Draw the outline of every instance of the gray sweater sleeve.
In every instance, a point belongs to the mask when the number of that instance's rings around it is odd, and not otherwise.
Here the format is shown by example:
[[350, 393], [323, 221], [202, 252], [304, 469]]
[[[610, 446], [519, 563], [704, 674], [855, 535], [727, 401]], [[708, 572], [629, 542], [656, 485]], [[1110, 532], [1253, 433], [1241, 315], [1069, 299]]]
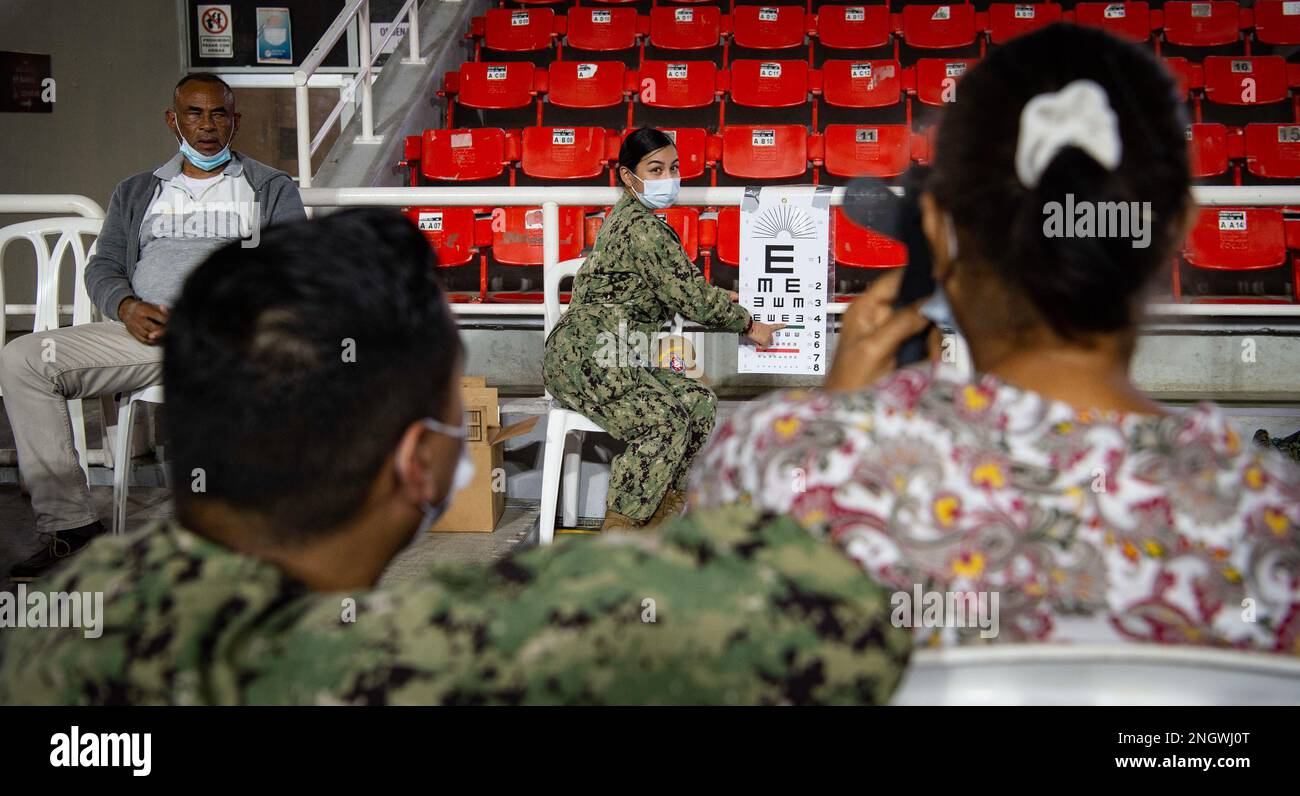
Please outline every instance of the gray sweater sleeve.
[[297, 186], [287, 174], [279, 174], [270, 180], [266, 187], [270, 215], [264, 218], [265, 225], [275, 224], [287, 221], [302, 220], [306, 218], [305, 210]]
[[118, 321], [117, 308], [122, 301], [135, 295], [128, 277], [127, 252], [127, 212], [122, 195], [123, 186], [119, 185], [113, 192], [102, 228], [96, 244], [96, 253], [87, 264], [84, 277], [88, 295], [104, 316]]

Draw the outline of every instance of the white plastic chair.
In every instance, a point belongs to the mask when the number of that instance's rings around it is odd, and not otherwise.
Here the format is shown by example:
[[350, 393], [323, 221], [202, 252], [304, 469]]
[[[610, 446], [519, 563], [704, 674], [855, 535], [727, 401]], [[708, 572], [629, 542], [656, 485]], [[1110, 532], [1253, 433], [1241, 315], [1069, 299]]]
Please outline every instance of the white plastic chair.
[[164, 404], [164, 389], [162, 385], [153, 385], [134, 392], [122, 402], [118, 410], [117, 437], [114, 449], [115, 457], [114, 468], [112, 534], [121, 534], [125, 532], [127, 503], [132, 445], [131, 441], [134, 422], [136, 405], [143, 402], [157, 404]]
[[1300, 705], [1300, 659], [1285, 655], [1139, 643], [1104, 645], [1043, 644], [996, 645], [987, 647], [920, 650], [915, 653], [892, 704], [901, 705]]
[[[580, 413], [560, 407], [551, 398], [551, 406], [548, 411], [539, 521], [539, 544], [549, 545], [553, 541], [556, 508], [561, 484], [563, 482], [563, 499], [562, 516], [565, 527], [573, 527], [577, 520], [582, 434], [586, 432], [604, 432], [602, 428]], [[566, 308], [560, 304], [560, 285], [563, 279], [574, 276], [586, 258], [577, 258], [560, 262], [544, 274], [544, 339], [548, 336]]]
[[[86, 291], [84, 277], [86, 265], [93, 254], [97, 240], [86, 247], [83, 236], [98, 237], [103, 220], [78, 217], [55, 217], [17, 223], [0, 229], [0, 346], [4, 345], [7, 328], [6, 314], [34, 314], [33, 333], [59, 328], [59, 306], [60, 284], [63, 259], [70, 250], [74, 258], [74, 299], [72, 317], [73, 326], [94, 321], [94, 308]], [[3, 265], [6, 248], [17, 239], [26, 239], [35, 252], [37, 269], [37, 301], [35, 305], [13, 305], [5, 303]], [[90, 456], [88, 452], [82, 400], [68, 401], [76, 453], [89, 483]]]

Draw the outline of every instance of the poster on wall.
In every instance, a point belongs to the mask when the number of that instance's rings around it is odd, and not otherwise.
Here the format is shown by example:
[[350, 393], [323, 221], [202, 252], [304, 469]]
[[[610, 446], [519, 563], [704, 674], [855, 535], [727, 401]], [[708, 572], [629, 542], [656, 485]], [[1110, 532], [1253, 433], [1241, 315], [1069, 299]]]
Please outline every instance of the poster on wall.
[[748, 187], [741, 206], [740, 301], [759, 322], [787, 325], [775, 333], [772, 344], [764, 349], [742, 341], [738, 353], [738, 372], [824, 375], [827, 369], [826, 313], [830, 282], [829, 251], [829, 212], [831, 188], [827, 186]]
[[0, 112], [52, 113], [55, 99], [55, 84], [52, 77], [51, 56], [47, 54], [36, 54], [0, 51]]
[[231, 5], [198, 5], [197, 12], [197, 30], [200, 58], [234, 58]]
[[258, 7], [256, 11], [257, 33], [257, 64], [268, 64], [289, 65], [293, 64], [290, 10], [284, 7]]

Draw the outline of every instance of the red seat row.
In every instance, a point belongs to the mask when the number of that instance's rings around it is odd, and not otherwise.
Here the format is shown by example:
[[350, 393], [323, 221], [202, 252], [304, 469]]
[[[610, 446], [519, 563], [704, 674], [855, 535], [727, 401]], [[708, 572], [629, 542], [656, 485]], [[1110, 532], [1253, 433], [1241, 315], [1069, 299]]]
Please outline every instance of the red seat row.
[[[828, 125], [823, 133], [810, 134], [803, 125], [727, 125], [720, 134], [711, 134], [700, 128], [661, 128], [676, 140], [682, 180], [692, 180], [719, 169], [733, 178], [761, 180], [803, 179], [811, 168], [842, 178], [869, 176], [885, 178], [901, 175], [913, 161], [927, 163], [931, 144], [928, 134], [913, 133], [908, 126], [899, 124], [863, 124], [855, 125]], [[508, 177], [512, 185], [515, 165], [528, 177], [547, 180], [590, 180], [608, 173], [609, 184], [615, 184], [610, 166], [616, 161], [623, 134], [600, 127], [538, 127], [518, 131], [489, 128], [427, 130], [420, 136], [407, 137], [401, 166], [409, 170], [411, 185], [419, 185], [422, 179], [433, 182], [473, 182]]]
[[1231, 168], [1238, 183], [1243, 163], [1247, 173], [1259, 178], [1295, 180], [1300, 179], [1300, 125], [1252, 123], [1239, 128], [1220, 124], [1198, 123], [1189, 126], [1187, 133], [1192, 173], [1195, 178], [1209, 178], [1227, 174]]
[[1068, 12], [1056, 3], [992, 3], [986, 13], [969, 4], [909, 4], [899, 13], [891, 13], [887, 5], [825, 5], [816, 13], [807, 13], [802, 5], [738, 5], [727, 15], [715, 6], [658, 6], [644, 17], [631, 8], [573, 7], [565, 17], [547, 8], [493, 9], [472, 21], [468, 37], [475, 39], [477, 59], [480, 48], [513, 52], [541, 51], [564, 43], [583, 50], [610, 51], [631, 49], [643, 40], [660, 49], [693, 50], [716, 47], [725, 41], [750, 49], [783, 49], [803, 46], [807, 35], [826, 47], [858, 49], [889, 45], [895, 36], [911, 47], [930, 49], [958, 48], [973, 45], [985, 34], [989, 43], [998, 44], [1056, 21], [1095, 26], [1136, 41], [1154, 40], [1182, 46], [1218, 46], [1243, 40], [1276, 45], [1300, 45], [1300, 9], [1286, 0], [1260, 0], [1250, 9], [1229, 0], [1199, 1], [1171, 0], [1155, 10], [1145, 2], [1081, 2]]

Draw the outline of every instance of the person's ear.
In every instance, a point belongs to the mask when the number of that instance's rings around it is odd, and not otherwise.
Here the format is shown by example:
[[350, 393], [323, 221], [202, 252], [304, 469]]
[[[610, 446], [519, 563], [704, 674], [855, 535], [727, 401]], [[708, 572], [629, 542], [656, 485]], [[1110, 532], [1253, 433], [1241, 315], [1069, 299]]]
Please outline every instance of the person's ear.
[[948, 230], [949, 220], [948, 214], [942, 210], [931, 193], [925, 192], [920, 197], [920, 206], [922, 217], [922, 229], [931, 251], [933, 274], [936, 282], [944, 282], [950, 274], [952, 265], [952, 254], [949, 250], [950, 239]]
[[174, 109], [165, 109], [164, 116], [165, 123], [174, 136], [181, 137], [180, 135], [178, 123]]
[[631, 190], [635, 190], [632, 180], [635, 178], [635, 174], [631, 170], [624, 166], [619, 166], [619, 171], [620, 179], [627, 188]]
[[434, 462], [435, 458], [430, 430], [420, 421], [414, 421], [403, 431], [397, 446], [395, 456], [395, 472], [398, 492], [406, 499], [415, 504], [432, 503], [436, 491]]

